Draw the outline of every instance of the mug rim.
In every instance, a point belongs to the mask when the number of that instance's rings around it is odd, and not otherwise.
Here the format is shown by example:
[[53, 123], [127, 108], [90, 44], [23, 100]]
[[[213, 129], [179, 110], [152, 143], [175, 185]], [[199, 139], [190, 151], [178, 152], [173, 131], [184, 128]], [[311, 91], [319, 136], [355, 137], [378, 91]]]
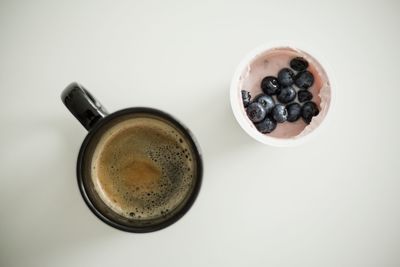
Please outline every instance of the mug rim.
[[[78, 186], [85, 203], [95, 216], [105, 223], [112, 227], [123, 231], [135, 233], [145, 233], [152, 232], [163, 229], [173, 224], [183, 217], [190, 209], [193, 205], [199, 193], [202, 184], [203, 166], [202, 154], [199, 145], [192, 132], [183, 124], [173, 116], [165, 112], [158, 109], [146, 107], [132, 107], [116, 111], [109, 114], [98, 121], [86, 136], [80, 148], [78, 156], [76, 169], [77, 175]], [[84, 182], [84, 162], [88, 145], [90, 144], [97, 131], [105, 125], [118, 117], [129, 114], [134, 114], [136, 113], [146, 113], [156, 115], [169, 121], [186, 135], [190, 145], [193, 149], [196, 157], [197, 169], [197, 178], [193, 190], [183, 207], [176, 213], [166, 220], [154, 225], [138, 226], [129, 226], [121, 224], [112, 220], [99, 211], [88, 195]]]

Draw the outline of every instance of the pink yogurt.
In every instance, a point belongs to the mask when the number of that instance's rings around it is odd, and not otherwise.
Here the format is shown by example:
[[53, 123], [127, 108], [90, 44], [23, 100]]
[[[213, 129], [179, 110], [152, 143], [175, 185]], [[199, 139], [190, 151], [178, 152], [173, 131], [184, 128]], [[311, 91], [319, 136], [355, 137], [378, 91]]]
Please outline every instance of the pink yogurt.
[[[311, 132], [321, 123], [326, 114], [329, 107], [330, 99], [330, 85], [326, 74], [321, 65], [311, 56], [303, 51], [288, 47], [276, 47], [263, 52], [255, 56], [248, 64], [241, 74], [238, 85], [238, 97], [241, 102], [241, 90], [245, 90], [250, 92], [252, 99], [262, 92], [260, 85], [263, 78], [267, 76], [273, 76], [277, 77], [279, 70], [283, 68], [290, 68], [289, 61], [295, 57], [303, 57], [308, 61], [309, 65], [308, 69], [314, 76], [314, 84], [308, 89], [313, 95], [312, 101], [316, 103], [320, 111], [319, 115], [313, 118], [309, 126], [301, 119], [295, 122], [289, 122], [279, 123], [273, 133], [265, 134], [271, 137], [282, 139], [298, 138]], [[255, 128], [252, 122], [247, 118], [245, 109], [242, 104], [242, 112], [247, 119], [249, 124]], [[277, 102], [276, 96], [273, 97]], [[298, 101], [296, 96], [296, 101]]]

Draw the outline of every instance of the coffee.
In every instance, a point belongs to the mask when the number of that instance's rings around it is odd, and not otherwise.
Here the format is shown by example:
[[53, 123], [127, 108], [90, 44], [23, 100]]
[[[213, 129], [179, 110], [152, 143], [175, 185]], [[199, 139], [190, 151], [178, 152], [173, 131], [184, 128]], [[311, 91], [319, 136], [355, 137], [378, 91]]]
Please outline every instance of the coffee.
[[143, 220], [150, 220], [170, 216], [180, 209], [192, 192], [195, 183], [196, 173], [196, 165], [193, 152], [190, 143], [181, 132], [168, 122], [156, 117], [144, 116], [123, 119], [105, 131], [100, 137], [93, 154], [91, 162], [91, 178], [97, 193], [103, 202], [116, 213], [128, 219]]

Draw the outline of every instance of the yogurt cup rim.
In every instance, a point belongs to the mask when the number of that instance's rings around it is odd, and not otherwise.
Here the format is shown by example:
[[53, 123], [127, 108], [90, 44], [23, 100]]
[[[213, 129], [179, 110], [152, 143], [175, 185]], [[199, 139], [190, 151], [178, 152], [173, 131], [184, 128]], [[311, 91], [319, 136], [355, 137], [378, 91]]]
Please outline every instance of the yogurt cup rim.
[[[254, 139], [264, 144], [279, 147], [290, 147], [299, 145], [304, 143], [315, 137], [318, 134], [326, 127], [327, 122], [331, 115], [335, 97], [332, 88], [334, 86], [332, 82], [332, 72], [328, 65], [326, 60], [318, 53], [316, 49], [301, 43], [294, 44], [288, 41], [279, 41], [275, 42], [270, 42], [256, 47], [246, 54], [237, 66], [231, 81], [230, 90], [230, 102], [233, 113], [237, 121], [243, 130]], [[275, 138], [259, 132], [253, 127], [249, 123], [242, 111], [243, 107], [237, 92], [239, 90], [238, 86], [239, 80], [244, 70], [253, 59], [258, 55], [269, 50], [277, 48], [290, 48], [302, 51], [312, 56], [322, 67], [329, 81], [330, 89], [330, 103], [324, 119], [319, 126], [306, 135], [296, 138]]]

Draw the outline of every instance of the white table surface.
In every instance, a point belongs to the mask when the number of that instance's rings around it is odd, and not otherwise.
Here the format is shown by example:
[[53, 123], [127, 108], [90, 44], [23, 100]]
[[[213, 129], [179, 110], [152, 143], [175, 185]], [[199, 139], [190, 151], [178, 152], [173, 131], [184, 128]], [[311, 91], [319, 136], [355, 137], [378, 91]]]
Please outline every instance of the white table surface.
[[[400, 2], [394, 1], [321, 1], [160, 1], [8, 1], [0, 1], [0, 167], [0, 266], [243, 266], [400, 266], [400, 173], [399, 169], [400, 131], [400, 33]], [[205, 170], [203, 187], [194, 206], [179, 222], [163, 230], [148, 234], [132, 234], [113, 229], [96, 218], [85, 205], [78, 191], [75, 175], [76, 156], [86, 132], [61, 103], [60, 92], [70, 81], [78, 81], [91, 91], [110, 111], [132, 106], [150, 106], [165, 110], [178, 117], [192, 129], [203, 149]], [[229, 83], [237, 64], [248, 51], [261, 44], [282, 39], [311, 45], [330, 64], [337, 99], [331, 118], [323, 132], [307, 144], [293, 148], [275, 148], [261, 145], [247, 136], [234, 119], [229, 106]]]

